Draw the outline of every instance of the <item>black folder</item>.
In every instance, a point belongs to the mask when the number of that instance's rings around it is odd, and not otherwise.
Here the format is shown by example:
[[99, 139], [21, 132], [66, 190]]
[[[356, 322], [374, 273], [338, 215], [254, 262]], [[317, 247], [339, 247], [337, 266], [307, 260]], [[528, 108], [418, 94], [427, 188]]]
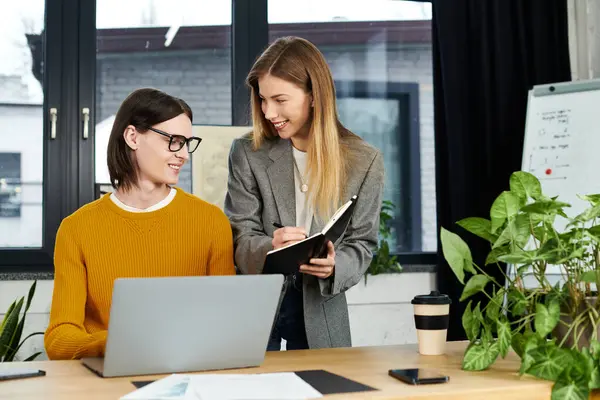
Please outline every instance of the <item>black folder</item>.
[[305, 371], [297, 371], [294, 373], [306, 382], [319, 392], [324, 395], [330, 394], [347, 393], [367, 391], [373, 391], [377, 389], [329, 372], [324, 370], [307, 370]]
[[[347, 393], [379, 390], [374, 388], [346, 378], [329, 372], [324, 370], [306, 370], [304, 371], [294, 371], [295, 374], [323, 395], [343, 393]], [[138, 389], [139, 389], [153, 382], [153, 380], [147, 381], [133, 381], [132, 384]]]

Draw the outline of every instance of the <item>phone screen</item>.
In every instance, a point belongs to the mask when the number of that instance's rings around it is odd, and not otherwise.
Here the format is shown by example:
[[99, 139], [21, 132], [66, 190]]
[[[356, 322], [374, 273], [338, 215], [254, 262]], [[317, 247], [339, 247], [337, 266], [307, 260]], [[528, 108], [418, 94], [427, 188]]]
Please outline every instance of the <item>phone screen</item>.
[[448, 376], [443, 375], [436, 371], [423, 369], [413, 368], [415, 369], [394, 369], [389, 371], [389, 375], [408, 383], [413, 384], [436, 383], [441, 383], [446, 382], [449, 380]]

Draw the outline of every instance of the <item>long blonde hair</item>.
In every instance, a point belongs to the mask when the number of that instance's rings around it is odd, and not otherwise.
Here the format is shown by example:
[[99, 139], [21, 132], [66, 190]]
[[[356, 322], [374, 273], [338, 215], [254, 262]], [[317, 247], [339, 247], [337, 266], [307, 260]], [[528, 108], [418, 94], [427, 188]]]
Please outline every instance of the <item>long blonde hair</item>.
[[343, 126], [338, 118], [334, 83], [331, 72], [323, 55], [310, 41], [296, 37], [282, 37], [273, 42], [256, 61], [248, 75], [246, 82], [251, 91], [251, 106], [253, 127], [253, 144], [255, 149], [259, 149], [263, 141], [275, 139], [278, 135], [270, 122], [266, 120], [261, 108], [258, 81], [262, 76], [269, 75], [285, 80], [298, 86], [313, 97], [312, 119], [310, 123], [307, 165], [308, 181], [310, 182], [308, 194], [315, 215], [323, 221], [329, 219], [344, 200], [349, 156], [348, 139], [361, 139]]

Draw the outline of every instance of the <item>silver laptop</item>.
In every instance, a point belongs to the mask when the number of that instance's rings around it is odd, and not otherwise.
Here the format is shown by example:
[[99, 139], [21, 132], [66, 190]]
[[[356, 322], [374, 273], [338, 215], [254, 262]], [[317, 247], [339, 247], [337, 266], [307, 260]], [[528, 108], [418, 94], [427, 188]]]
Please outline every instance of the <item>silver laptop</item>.
[[104, 358], [82, 358], [83, 364], [102, 377], [108, 377], [189, 372], [258, 366], [263, 362], [283, 286], [283, 275], [253, 275], [149, 278], [124, 278], [115, 280], [113, 291], [107, 340]]

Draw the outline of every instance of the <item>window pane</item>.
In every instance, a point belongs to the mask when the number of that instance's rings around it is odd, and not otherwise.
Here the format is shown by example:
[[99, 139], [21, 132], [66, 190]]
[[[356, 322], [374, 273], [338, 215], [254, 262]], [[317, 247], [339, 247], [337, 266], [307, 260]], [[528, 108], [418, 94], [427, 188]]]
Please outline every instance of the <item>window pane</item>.
[[43, 97], [41, 76], [34, 76], [33, 71], [39, 71], [42, 58], [41, 34], [44, 22], [44, 0], [28, 0], [17, 2], [7, 2], [0, 6], [0, 248], [40, 248], [42, 244], [43, 212], [42, 206], [43, 164]]
[[341, 120], [347, 127], [383, 152], [386, 170], [384, 200], [391, 200], [396, 206], [393, 223], [395, 240], [392, 244], [400, 252], [436, 251], [437, 245], [435, 178], [431, 29], [431, 3], [391, 0], [371, 0], [367, 8], [363, 0], [309, 0], [302, 2], [289, 2], [285, 0], [268, 0], [269, 37], [271, 41], [282, 36], [300, 36], [313, 42], [324, 54], [332, 71], [338, 95], [338, 110]]
[[[194, 114], [194, 124], [231, 125], [231, 0], [212, 2], [205, 0], [189, 0], [126, 2], [119, 0], [97, 0], [97, 51], [96, 130], [95, 171], [97, 185], [109, 184], [109, 177], [106, 165], [106, 149], [115, 114], [124, 98], [137, 88], [153, 87], [183, 99], [191, 106]], [[178, 186], [191, 193], [192, 189], [191, 160], [182, 168]]]

